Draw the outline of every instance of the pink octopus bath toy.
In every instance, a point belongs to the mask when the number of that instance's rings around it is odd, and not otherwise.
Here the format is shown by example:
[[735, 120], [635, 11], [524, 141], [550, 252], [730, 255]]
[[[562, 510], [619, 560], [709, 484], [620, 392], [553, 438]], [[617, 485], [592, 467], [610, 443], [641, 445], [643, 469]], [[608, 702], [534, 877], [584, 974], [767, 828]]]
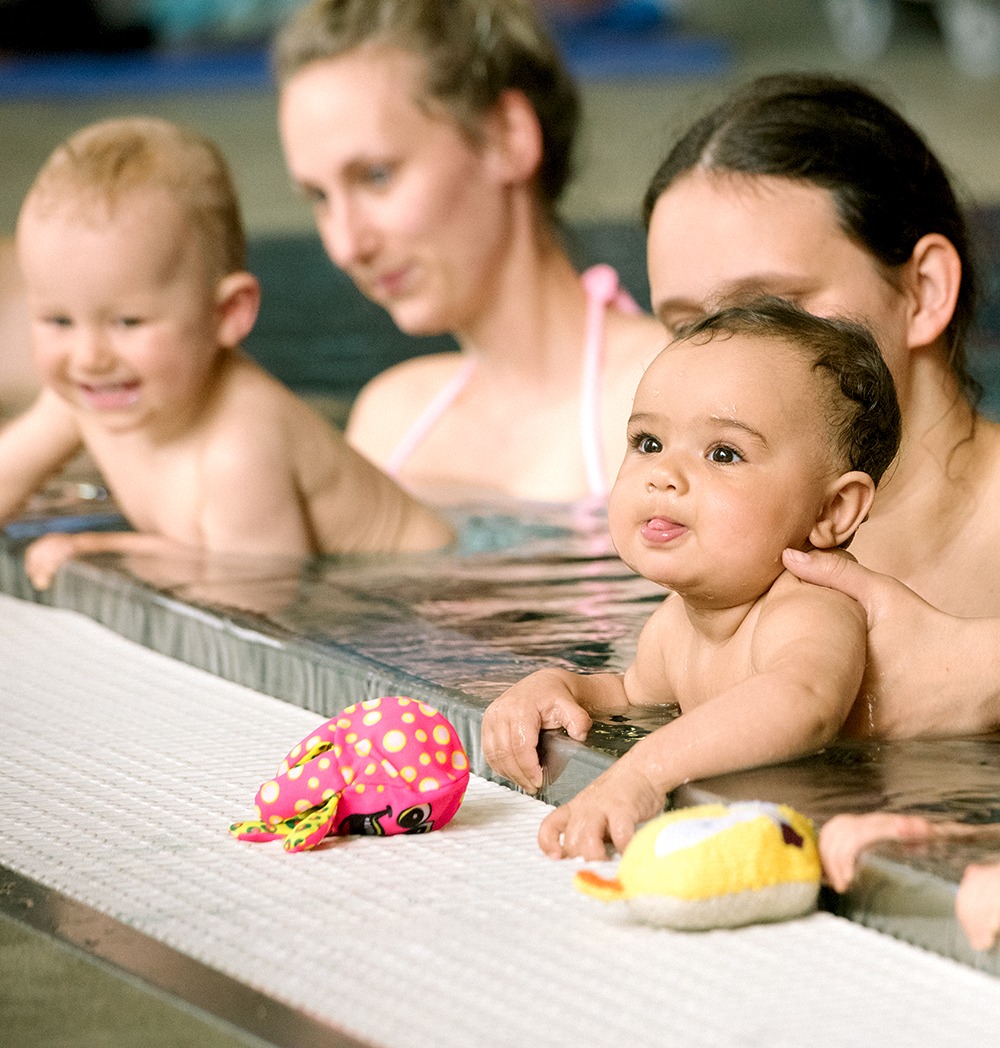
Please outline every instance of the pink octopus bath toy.
[[232, 824], [230, 834], [243, 840], [258, 841], [283, 840], [283, 848], [292, 852], [313, 848], [328, 835], [420, 833], [443, 827], [459, 809], [469, 778], [469, 761], [454, 728], [438, 710], [411, 698], [394, 696], [369, 700], [349, 707], [317, 728], [291, 750], [272, 779], [262, 784], [256, 796], [256, 818]]

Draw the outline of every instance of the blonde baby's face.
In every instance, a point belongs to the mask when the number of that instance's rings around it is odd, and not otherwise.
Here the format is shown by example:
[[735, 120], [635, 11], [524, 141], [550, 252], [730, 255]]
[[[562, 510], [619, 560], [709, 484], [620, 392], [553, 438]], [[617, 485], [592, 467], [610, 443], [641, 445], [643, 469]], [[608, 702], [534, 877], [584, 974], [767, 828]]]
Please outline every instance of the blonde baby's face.
[[804, 548], [826, 502], [830, 485], [843, 471], [834, 460], [815, 378], [804, 355], [783, 344], [748, 337], [717, 335], [711, 341], [683, 342], [668, 347], [651, 363], [638, 388], [628, 429], [628, 448], [610, 497], [609, 520], [612, 538], [621, 558], [638, 573], [707, 607], [731, 607], [760, 597], [782, 571], [781, 554], [785, 547]]
[[40, 206], [29, 199], [17, 228], [18, 255], [26, 282], [35, 362], [43, 381], [88, 419], [114, 431], [144, 427], [161, 433], [182, 425], [201, 407], [209, 391], [212, 372], [219, 358], [216, 282], [208, 276], [197, 238], [181, 212], [162, 190], [143, 189], [130, 192], [110, 212], [104, 202], [84, 200]]
[[365, 295], [386, 309], [401, 329], [414, 335], [462, 330], [473, 324], [496, 283], [498, 261], [509, 239], [511, 216], [505, 177], [490, 147], [474, 148], [453, 119], [436, 109], [433, 113], [417, 104], [421, 72], [420, 60], [402, 51], [361, 47], [336, 58], [314, 62], [298, 71], [282, 88], [279, 109], [281, 139], [290, 176], [312, 208], [320, 236], [330, 258], [351, 277]]

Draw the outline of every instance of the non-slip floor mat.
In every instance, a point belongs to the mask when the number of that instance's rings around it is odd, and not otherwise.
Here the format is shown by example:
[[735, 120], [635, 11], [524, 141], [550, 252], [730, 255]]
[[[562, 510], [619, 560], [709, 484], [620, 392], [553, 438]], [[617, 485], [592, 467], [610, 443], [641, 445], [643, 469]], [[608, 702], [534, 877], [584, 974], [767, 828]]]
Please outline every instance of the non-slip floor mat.
[[0, 863], [237, 979], [266, 996], [370, 1043], [394, 1048], [509, 1047], [544, 1041], [549, 1046], [634, 1046], [971, 1045], [992, 1043], [1000, 1007], [1000, 981], [824, 913], [791, 923], [704, 934], [672, 933], [632, 924], [622, 910], [583, 898], [570, 886], [576, 863], [551, 863], [537, 849], [534, 836], [546, 806], [478, 778], [472, 781], [463, 807], [450, 826], [429, 835], [339, 839], [310, 854], [287, 855], [278, 844], [252, 845], [228, 838], [227, 824], [250, 813], [254, 793], [295, 741], [322, 718], [151, 652], [74, 613], [0, 596]]

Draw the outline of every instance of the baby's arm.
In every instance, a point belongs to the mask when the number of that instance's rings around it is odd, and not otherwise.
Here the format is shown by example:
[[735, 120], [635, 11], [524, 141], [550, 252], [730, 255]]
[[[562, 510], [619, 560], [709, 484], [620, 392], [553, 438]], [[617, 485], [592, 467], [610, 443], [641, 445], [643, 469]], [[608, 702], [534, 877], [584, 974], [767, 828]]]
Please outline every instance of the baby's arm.
[[563, 727], [572, 738], [583, 742], [591, 726], [593, 712], [621, 713], [629, 707], [620, 675], [610, 674], [581, 675], [558, 669], [544, 669], [534, 673], [513, 686], [491, 703], [484, 714], [482, 730], [483, 754], [493, 770], [533, 793], [542, 785], [542, 772], [537, 752], [540, 730]]
[[[825, 879], [837, 892], [845, 892], [854, 880], [858, 859], [865, 848], [881, 840], [918, 841], [976, 838], [998, 830], [995, 826], [987, 827], [950, 821], [933, 821], [922, 816], [884, 812], [842, 814], [832, 817], [819, 831], [819, 848]], [[965, 870], [956, 895], [956, 916], [974, 950], [990, 950], [1000, 937], [1000, 862], [970, 864]]]
[[861, 814], [842, 814], [832, 817], [821, 829], [819, 836], [819, 849], [825, 880], [836, 891], [844, 893], [854, 879], [858, 858], [867, 847], [880, 840], [926, 840], [934, 834], [932, 822], [921, 816], [882, 812], [872, 812]]
[[0, 525], [12, 519], [34, 493], [81, 449], [82, 443], [76, 420], [69, 408], [57, 395], [46, 389], [42, 391], [31, 406], [0, 431]]
[[71, 559], [81, 555], [109, 552], [127, 554], [132, 553], [150, 555], [176, 553], [180, 547], [170, 540], [154, 534], [127, 532], [82, 532], [72, 533], [52, 532], [37, 539], [26, 548], [24, 557], [25, 571], [32, 585], [39, 590], [45, 590], [51, 585], [60, 566]]
[[[839, 732], [858, 693], [865, 659], [865, 625], [861, 607], [848, 598], [830, 603], [820, 589], [793, 589], [774, 598], [761, 612], [752, 643], [752, 672], [737, 684], [683, 712], [679, 717], [644, 738], [568, 803], [546, 817], [539, 832], [540, 847], [552, 857], [579, 856], [590, 859], [604, 859], [606, 839], [621, 851], [631, 838], [637, 824], [657, 815], [671, 791], [689, 781], [797, 757], [821, 748]], [[644, 630], [635, 664], [624, 677], [628, 697], [645, 703], [651, 666], [655, 669], [663, 663], [663, 651], [649, 651], [645, 642], [655, 639]]]
[[299, 398], [241, 358], [234, 369], [232, 405], [207, 450], [204, 467], [207, 494], [200, 523], [201, 545], [215, 551], [266, 554], [304, 554], [425, 550], [446, 546], [454, 537], [449, 525], [402, 489], [348, 444], [342, 433]]

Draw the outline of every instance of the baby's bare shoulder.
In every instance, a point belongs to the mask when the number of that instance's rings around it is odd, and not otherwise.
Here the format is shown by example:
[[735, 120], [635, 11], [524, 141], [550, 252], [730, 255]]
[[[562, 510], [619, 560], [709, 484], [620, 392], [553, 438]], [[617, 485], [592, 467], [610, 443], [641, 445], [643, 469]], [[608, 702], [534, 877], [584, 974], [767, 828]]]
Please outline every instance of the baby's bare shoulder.
[[785, 570], [759, 601], [754, 625], [755, 645], [762, 642], [780, 643], [793, 637], [799, 641], [831, 639], [836, 635], [855, 639], [865, 635], [867, 628], [866, 615], [861, 605], [852, 598], [838, 591], [804, 582]]

